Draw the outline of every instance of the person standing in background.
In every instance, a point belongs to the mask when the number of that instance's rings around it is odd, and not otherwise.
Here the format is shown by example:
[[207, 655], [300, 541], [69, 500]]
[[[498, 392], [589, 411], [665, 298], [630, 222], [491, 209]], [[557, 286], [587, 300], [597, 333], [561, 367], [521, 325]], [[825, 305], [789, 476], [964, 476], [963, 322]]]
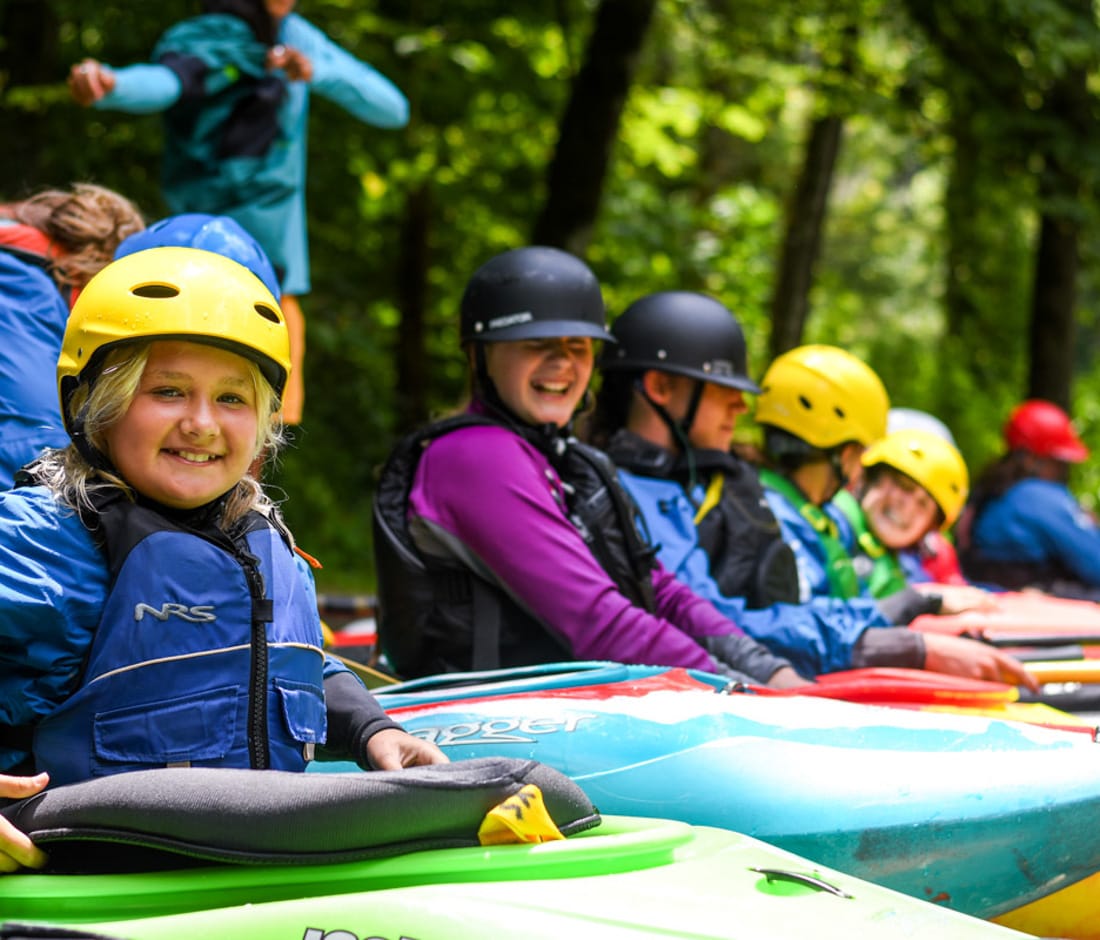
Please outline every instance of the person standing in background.
[[280, 303], [290, 331], [293, 368], [281, 416], [287, 425], [301, 422], [304, 400], [303, 365], [306, 326], [298, 299], [311, 288], [305, 201], [306, 163], [309, 99], [312, 91], [334, 102], [365, 123], [382, 128], [401, 128], [408, 122], [408, 102], [396, 86], [368, 64], [354, 57], [294, 11], [296, 0], [203, 0], [201, 15], [181, 21], [165, 32], [153, 50], [150, 62], [116, 69], [91, 58], [72, 66], [68, 81], [73, 98], [81, 105], [139, 114], [164, 112], [166, 134], [162, 170], [163, 196], [173, 214], [195, 212], [231, 216], [257, 239], [279, 273], [282, 291]]

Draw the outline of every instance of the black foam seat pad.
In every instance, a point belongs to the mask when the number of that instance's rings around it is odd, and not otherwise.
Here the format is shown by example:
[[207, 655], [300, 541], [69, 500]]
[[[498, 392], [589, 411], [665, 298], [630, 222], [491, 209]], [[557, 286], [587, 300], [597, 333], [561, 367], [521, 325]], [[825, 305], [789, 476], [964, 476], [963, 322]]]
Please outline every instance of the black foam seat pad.
[[201, 768], [167, 768], [120, 774], [50, 789], [2, 809], [1, 813], [48, 853], [53, 871], [117, 872], [179, 867], [188, 861], [252, 864], [300, 864], [341, 862], [419, 850], [478, 844], [478, 829], [487, 812], [531, 783], [539, 787], [550, 816], [564, 836], [599, 825], [599, 814], [579, 786], [561, 773], [535, 761], [506, 758], [483, 758], [395, 771], [326, 774]]

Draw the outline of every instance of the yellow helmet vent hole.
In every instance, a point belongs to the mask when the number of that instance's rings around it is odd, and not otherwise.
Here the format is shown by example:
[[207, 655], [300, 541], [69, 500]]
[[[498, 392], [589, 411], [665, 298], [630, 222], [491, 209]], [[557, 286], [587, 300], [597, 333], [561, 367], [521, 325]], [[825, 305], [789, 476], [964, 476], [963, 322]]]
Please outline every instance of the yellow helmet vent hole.
[[279, 324], [281, 320], [277, 312], [267, 305], [258, 303], [254, 305], [256, 312], [266, 319], [274, 323]]
[[178, 296], [180, 292], [178, 288], [167, 284], [162, 284], [155, 283], [151, 284], [141, 285], [132, 289], [131, 293], [136, 296], [144, 298], [162, 299]]

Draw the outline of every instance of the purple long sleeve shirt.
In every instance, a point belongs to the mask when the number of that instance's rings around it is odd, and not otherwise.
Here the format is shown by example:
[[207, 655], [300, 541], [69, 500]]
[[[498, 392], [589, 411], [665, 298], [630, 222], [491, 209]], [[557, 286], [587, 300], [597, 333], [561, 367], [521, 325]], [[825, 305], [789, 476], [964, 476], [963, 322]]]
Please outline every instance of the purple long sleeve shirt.
[[505, 583], [527, 608], [553, 629], [577, 658], [714, 670], [714, 660], [692, 637], [741, 633], [740, 629], [660, 566], [653, 574], [657, 615], [650, 614], [627, 599], [596, 560], [565, 513], [562, 482], [544, 455], [516, 434], [502, 427], [470, 426], [433, 440], [420, 460], [410, 496], [410, 526], [441, 530], [460, 542]]

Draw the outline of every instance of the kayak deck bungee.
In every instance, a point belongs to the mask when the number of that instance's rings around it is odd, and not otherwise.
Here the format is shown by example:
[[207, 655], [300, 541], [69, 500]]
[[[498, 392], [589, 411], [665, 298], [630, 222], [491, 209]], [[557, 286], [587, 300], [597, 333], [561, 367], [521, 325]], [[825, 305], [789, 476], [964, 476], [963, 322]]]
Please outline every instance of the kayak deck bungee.
[[379, 692], [379, 700], [407, 729], [440, 745], [453, 759], [492, 754], [532, 757], [569, 774], [604, 812], [670, 818], [742, 832], [838, 870], [981, 917], [999, 916], [1100, 872], [1100, 746], [1085, 735], [990, 719], [868, 706], [806, 696], [716, 695], [717, 677], [652, 667], [589, 664], [571, 671], [563, 667], [499, 673], [496, 678], [445, 677], [446, 687], [433, 691], [429, 681], [414, 681]]

